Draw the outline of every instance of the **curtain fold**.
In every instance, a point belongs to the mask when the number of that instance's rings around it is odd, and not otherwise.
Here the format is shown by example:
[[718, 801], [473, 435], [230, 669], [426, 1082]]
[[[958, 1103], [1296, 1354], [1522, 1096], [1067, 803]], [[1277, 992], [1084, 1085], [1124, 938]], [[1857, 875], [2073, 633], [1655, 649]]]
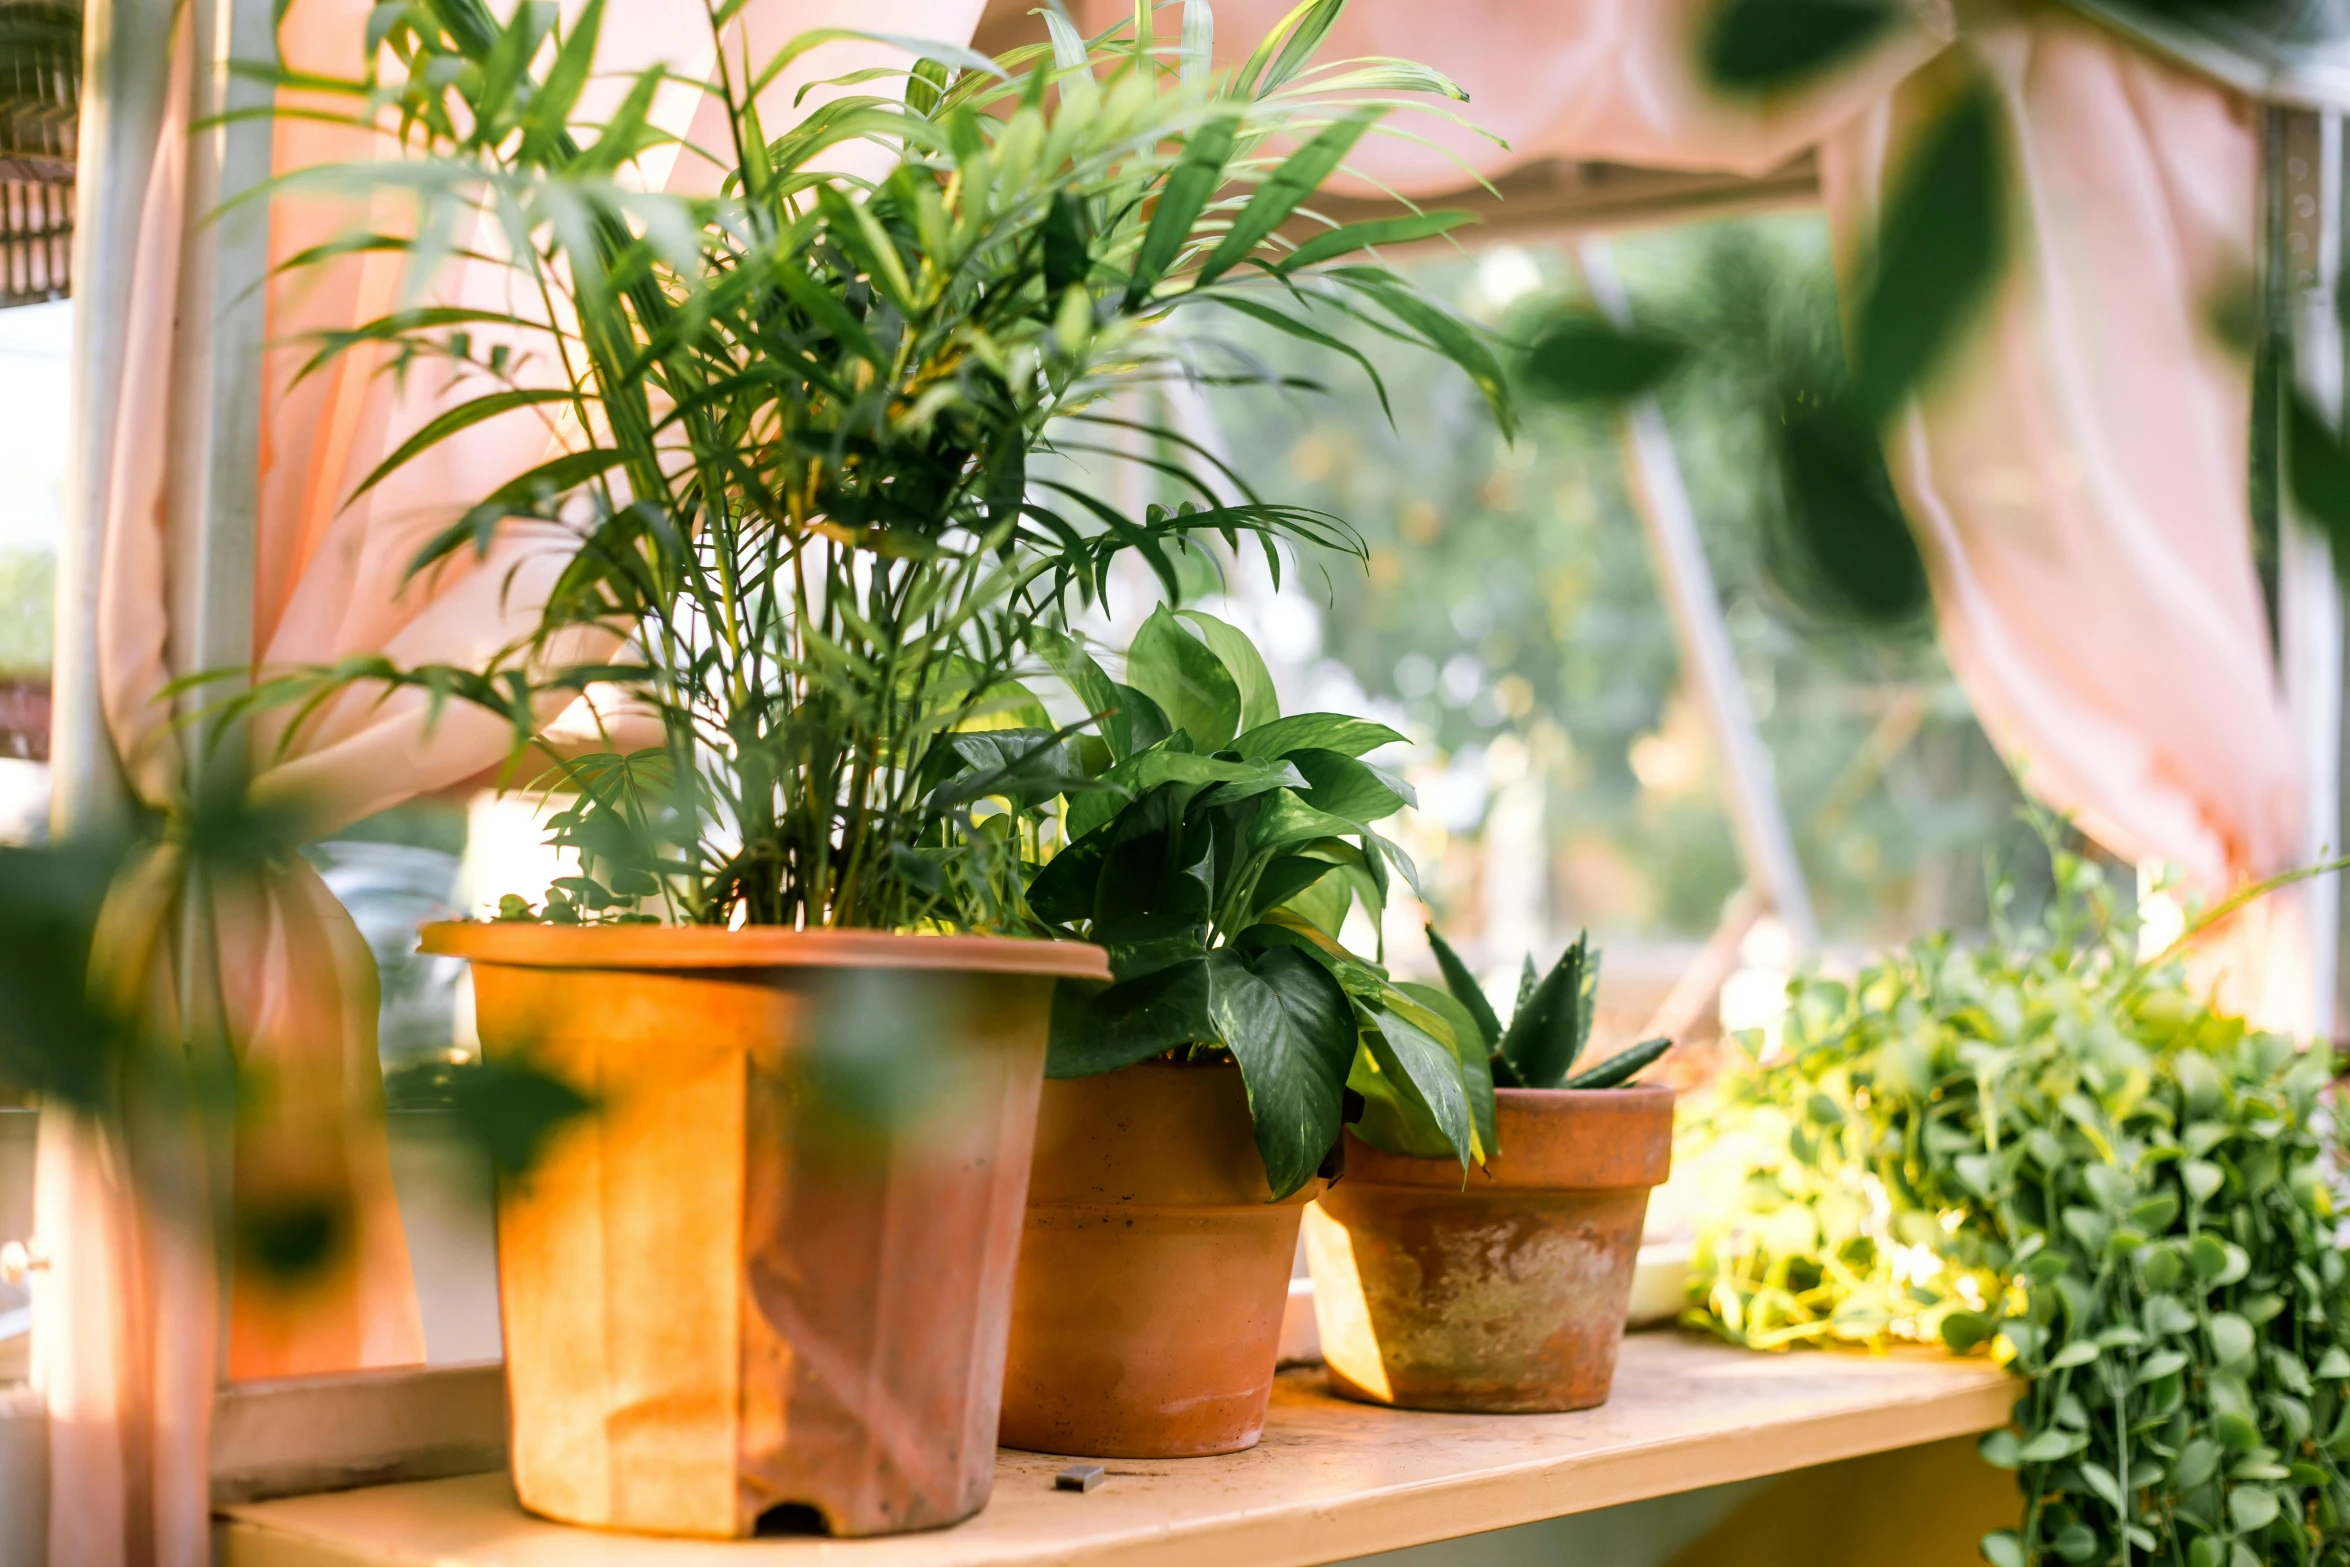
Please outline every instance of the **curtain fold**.
[[[45, 1115], [38, 1162], [36, 1230], [51, 1261], [35, 1292], [35, 1371], [51, 1413], [50, 1560], [58, 1567], [197, 1567], [209, 1558], [207, 1431], [215, 1381], [416, 1364], [425, 1349], [385, 1141], [376, 1039], [377, 972], [355, 925], [293, 843], [485, 772], [507, 752], [509, 731], [492, 717], [454, 705], [428, 726], [421, 698], [351, 693], [293, 732], [266, 715], [247, 736], [250, 803], [287, 824], [287, 845], [257, 863], [206, 865], [172, 839], [140, 852], [116, 883], [102, 921], [99, 979], [132, 1001], [149, 1038], [177, 1041], [216, 1016], [246, 1083], [231, 1136], [206, 1138], [177, 1104], [137, 1102], [107, 1122]], [[408, 582], [415, 549], [489, 491], [561, 446], [563, 433], [522, 411], [472, 427], [354, 501], [358, 480], [456, 397], [440, 376], [391, 376], [386, 355], [363, 347], [302, 378], [317, 333], [352, 327], [403, 304], [397, 256], [362, 252], [269, 280], [252, 622], [256, 668], [285, 668], [380, 652], [399, 662], [478, 663], [528, 630], [573, 541], [553, 526], [507, 528], [487, 555]], [[184, 239], [203, 230], [188, 206], [190, 101], [198, 64], [189, 11], [175, 10], [168, 101], [122, 297], [80, 296], [82, 309], [121, 312], [129, 346], [119, 406], [107, 427], [80, 434], [109, 448], [100, 492], [72, 498], [103, 530], [97, 674], [108, 731], [138, 803], [170, 820], [186, 815], [185, 757], [165, 688], [185, 674], [171, 663], [169, 563], [177, 513], [165, 466], [177, 420], [174, 322]], [[980, 0], [751, 0], [733, 29], [757, 52], [819, 25], [967, 42]], [[698, 9], [685, 19], [668, 0], [607, 0], [600, 67], [619, 73], [662, 61], [691, 82], [708, 79], [714, 54]], [[285, 1217], [325, 1223], [327, 1266], [290, 1285], [220, 1242], [209, 1223], [223, 1191], [248, 1221], [290, 1201], [318, 1205]], [[270, 264], [352, 231], [398, 232], [406, 209], [392, 200], [305, 190], [271, 205]], [[369, 0], [295, 0], [279, 24], [286, 65], [349, 78], [360, 69]], [[765, 124], [781, 128], [823, 96], [792, 102], [803, 84], [907, 58], [889, 43], [850, 40], [812, 52], [763, 96]], [[374, 133], [286, 117], [274, 127], [276, 172], [391, 155]], [[465, 261], [441, 274], [432, 302], [503, 306], [509, 281], [498, 267]], [[662, 189], [709, 189], [712, 165], [689, 148], [648, 157], [641, 175]], [[656, 95], [655, 124], [692, 139], [704, 96], [682, 85]], [[608, 75], [589, 85], [587, 104], [626, 88]]]
[[[1697, 65], [1701, 38], [1720, 0], [1451, 0], [1435, 28], [1429, 8], [1403, 0], [1351, 0], [1329, 32], [1319, 58], [1393, 57], [1423, 62], [1453, 78], [1469, 95], [1443, 115], [1407, 106], [1363, 139], [1328, 188], [1355, 196], [1388, 191], [1415, 198], [1451, 193], [1526, 163], [1550, 159], [1761, 176], [1805, 151], [1892, 92], [1907, 75], [1944, 48], [1956, 31], [1947, 0], [1914, 0], [1903, 23], [1857, 58], [1803, 89], [1733, 100], [1708, 88]], [[1292, 8], [1282, 0], [1224, 0], [1214, 8], [1217, 63], [1234, 66]], [[1092, 30], [1106, 29], [1132, 13], [1120, 0], [1087, 0], [1081, 11]]]
[[[2190, 890], [2212, 900], [2293, 865], [2299, 853], [2307, 783], [2276, 667], [2248, 509], [2250, 366], [2209, 325], [2221, 301], [2252, 286], [2259, 191], [2258, 134], [2251, 106], [2060, 9], [1978, 7], [1958, 51], [1992, 84], [2015, 158], [2016, 238], [2012, 262], [1990, 309], [1887, 442], [1887, 454], [1929, 566], [1944, 648], [1988, 735], [2041, 796], [2123, 860], [2174, 864]], [[2303, 888], [2260, 903], [2197, 954], [2198, 978], [2255, 1021], [2303, 1034], [2317, 1027]], [[1904, 132], [1938, 102], [1954, 59], [1926, 68], [1823, 144], [1823, 189], [1846, 271], [1864, 247]]]

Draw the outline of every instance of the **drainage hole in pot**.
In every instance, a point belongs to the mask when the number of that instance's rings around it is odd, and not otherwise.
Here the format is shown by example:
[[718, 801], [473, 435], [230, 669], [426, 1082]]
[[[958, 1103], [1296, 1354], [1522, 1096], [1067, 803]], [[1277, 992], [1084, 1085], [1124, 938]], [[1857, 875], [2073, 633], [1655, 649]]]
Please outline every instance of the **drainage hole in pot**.
[[781, 1503], [767, 1509], [759, 1515], [754, 1532], [756, 1537], [801, 1536], [827, 1536], [830, 1532], [823, 1514], [819, 1509], [804, 1503]]

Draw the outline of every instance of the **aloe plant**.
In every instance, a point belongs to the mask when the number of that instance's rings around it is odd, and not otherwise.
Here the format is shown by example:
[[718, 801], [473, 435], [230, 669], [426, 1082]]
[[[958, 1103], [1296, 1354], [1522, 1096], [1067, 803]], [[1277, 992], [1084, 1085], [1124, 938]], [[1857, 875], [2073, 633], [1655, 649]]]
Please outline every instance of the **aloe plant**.
[[1067, 1078], [1114, 1070], [1156, 1057], [1232, 1059], [1241, 1071], [1268, 1180], [1276, 1199], [1294, 1192], [1321, 1170], [1331, 1174], [1350, 1092], [1361, 1099], [1359, 1135], [1391, 1151], [1471, 1160], [1492, 1147], [1492, 1086], [1485, 1055], [1442, 992], [1393, 982], [1377, 961], [1348, 950], [1339, 935], [1356, 908], [1377, 928], [1394, 875], [1414, 880], [1411, 859], [1373, 826], [1413, 800], [1409, 785], [1362, 756], [1404, 737], [1370, 720], [1328, 713], [1281, 716], [1263, 661], [1240, 631], [1206, 614], [1160, 608], [1133, 639], [1119, 683], [1076, 641], [1050, 641], [1046, 654], [1077, 699], [1104, 716], [1093, 790], [1066, 799], [1067, 846], [1036, 870], [1027, 897], [1039, 918], [1109, 949], [1115, 983], [1095, 990], [1064, 983], [1056, 995], [1047, 1075]]
[[1519, 988], [1510, 1022], [1504, 1027], [1468, 966], [1431, 925], [1424, 930], [1444, 978], [1447, 993], [1459, 1006], [1490, 1053], [1490, 1076], [1496, 1087], [1548, 1089], [1600, 1089], [1626, 1086], [1671, 1048], [1671, 1040], [1659, 1038], [1641, 1042], [1578, 1073], [1572, 1071], [1588, 1045], [1594, 1013], [1601, 955], [1584, 930], [1547, 973], [1539, 975], [1531, 955], [1524, 957]]
[[[499, 21], [477, 0], [383, 5], [364, 70], [296, 81], [306, 116], [340, 93], [354, 124], [397, 123], [404, 158], [285, 178], [417, 200], [410, 234], [349, 235], [291, 261], [297, 273], [366, 248], [409, 258], [412, 299], [459, 235], [497, 235], [472, 260], [503, 259], [512, 309], [406, 305], [320, 342], [311, 370], [361, 348], [464, 394], [364, 477], [362, 492], [484, 420], [543, 418], [559, 453], [502, 482], [414, 557], [416, 574], [455, 569], [508, 528], [529, 528], [568, 558], [535, 627], [479, 664], [410, 666], [382, 656], [269, 674], [238, 707], [290, 709], [289, 738], [315, 709], [372, 686], [473, 703], [510, 723], [518, 756], [569, 796], [553, 835], [582, 862], [535, 917], [1027, 930], [1022, 869], [1045, 850], [1042, 804], [1087, 784], [1023, 681], [1039, 644], [1104, 592], [1116, 557], [1137, 554], [1176, 599], [1186, 540], [1361, 548], [1337, 519], [1265, 501], [1171, 428], [1133, 428], [1114, 396], [1174, 378], [1251, 379], [1256, 369], [1161, 328], [1173, 316], [1229, 311], [1370, 363], [1314, 322], [1362, 319], [1463, 369], [1508, 422], [1500, 369], [1479, 334], [1364, 257], [1367, 247], [1443, 232], [1458, 214], [1410, 214], [1293, 237], [1317, 189], [1400, 92], [1460, 98], [1444, 77], [1402, 61], [1314, 64], [1339, 0], [1299, 5], [1236, 71], [1212, 72], [1209, 7], [1187, 4], [1180, 41], [1159, 39], [1151, 4], [1090, 42], [1052, 13], [1052, 42], [993, 59], [929, 43], [909, 70], [843, 77], [848, 91], [777, 135], [761, 122], [760, 92], [802, 56], [854, 31], [810, 32], [756, 63], [732, 39], [737, 0], [700, 13], [720, 45], [708, 94], [726, 109], [727, 143], [678, 151], [720, 166], [715, 197], [648, 194], [626, 176], [663, 139], [646, 120], [662, 76], [640, 75], [601, 124], [577, 113], [597, 56], [600, 0], [566, 24], [540, 0]], [[529, 759], [550, 712], [591, 688], [658, 724], [659, 743]], [[1121, 451], [1138, 432], [1170, 502], [1130, 515], [1032, 457]], [[848, 143], [882, 144], [895, 164], [869, 184], [827, 168]]]

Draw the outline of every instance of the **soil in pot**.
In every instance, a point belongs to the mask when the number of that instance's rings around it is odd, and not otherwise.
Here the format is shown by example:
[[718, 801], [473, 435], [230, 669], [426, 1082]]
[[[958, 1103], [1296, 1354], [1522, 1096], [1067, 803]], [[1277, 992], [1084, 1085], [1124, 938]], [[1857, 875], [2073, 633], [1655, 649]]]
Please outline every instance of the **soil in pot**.
[[[1081, 944], [855, 933], [515, 925], [428, 926], [425, 949], [472, 959], [479, 1030], [489, 1057], [523, 1056], [593, 1096], [599, 1109], [556, 1130], [531, 1173], [500, 1190], [498, 1251], [515, 1485], [525, 1507], [563, 1522], [719, 1538], [752, 1534], [763, 1515], [811, 1510], [833, 1534], [862, 1535], [938, 1527], [974, 1514], [988, 1499], [1010, 1292], [1055, 977], [1105, 977], [1104, 954]], [[936, 1091], [859, 1107], [856, 1051], [887, 1048], [893, 1036], [906, 1053], [890, 1064]]]
[[1272, 1204], [1239, 1070], [1227, 1062], [1194, 1065], [1150, 1062], [1111, 1073], [1044, 1083], [1015, 1291], [1001, 1424], [1002, 1443], [1029, 1450], [1099, 1457], [1174, 1458], [1233, 1452], [1255, 1445], [1264, 1427], [1301, 1214], [1321, 1182]]
[[1388, 1155], [1348, 1136], [1345, 1176], [1308, 1212], [1305, 1233], [1323, 1352], [1333, 1391], [1363, 1401], [1419, 1409], [1488, 1412], [1536, 1412], [1589, 1408], [1606, 1401], [1621, 1340], [1649, 1193], [1669, 1173], [1673, 1094], [1661, 1086], [1587, 1091], [1503, 1089], [1496, 1092], [1497, 1155], [1463, 1179], [1458, 1162]]

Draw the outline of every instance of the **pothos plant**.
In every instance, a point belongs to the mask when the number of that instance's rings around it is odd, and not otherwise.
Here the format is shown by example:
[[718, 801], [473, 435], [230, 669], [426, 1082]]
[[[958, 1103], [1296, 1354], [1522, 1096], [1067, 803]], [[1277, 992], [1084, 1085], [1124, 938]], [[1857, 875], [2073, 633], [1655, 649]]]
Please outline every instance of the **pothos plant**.
[[1931, 937], [1844, 982], [1809, 977], [1792, 984], [1781, 1052], [1736, 1076], [1690, 1140], [1713, 1173], [1710, 1228], [1701, 1236], [1693, 1321], [1751, 1347], [1915, 1337], [1993, 1356], [2025, 1380], [2011, 1426], [1983, 1438], [1982, 1455], [2019, 1476], [2022, 1518], [1982, 1544], [1992, 1563], [2175, 1563], [2193, 1567], [2350, 1561], [2350, 1285], [2319, 1127], [2331, 1053], [2251, 1030], [2191, 992], [2173, 951], [2142, 961], [2134, 922], [2096, 868], [2050, 836], [2056, 891], [2042, 923], [1998, 926], [1979, 950]]
[[1490, 1075], [1496, 1088], [1591, 1090], [1626, 1086], [1672, 1047], [1669, 1038], [1642, 1041], [1578, 1073], [1573, 1070], [1589, 1043], [1595, 1011], [1601, 953], [1582, 931], [1546, 975], [1539, 972], [1530, 953], [1525, 956], [1512, 1016], [1505, 1028], [1468, 965], [1431, 925], [1424, 930], [1446, 986], [1438, 995], [1459, 1008], [1469, 1038], [1480, 1041], [1490, 1055]]
[[1046, 641], [1043, 653], [1080, 702], [1107, 717], [1082, 762], [1095, 787], [1066, 799], [1067, 845], [1040, 866], [1027, 888], [1031, 910], [1057, 930], [1107, 947], [1115, 982], [1105, 987], [1061, 986], [1056, 993], [1047, 1076], [1069, 1078], [1111, 1071], [1153, 1058], [1235, 1061], [1246, 1087], [1256, 1141], [1274, 1198], [1287, 1197], [1332, 1163], [1351, 1093], [1362, 1098], [1362, 1135], [1468, 1161], [1492, 1145], [1493, 1094], [1484, 1051], [1437, 1006], [1340, 941], [1349, 912], [1362, 908], [1375, 931], [1394, 876], [1414, 877], [1411, 859], [1373, 826], [1412, 800], [1408, 784], [1362, 757], [1405, 737], [1373, 721], [1329, 713], [1281, 715], [1267, 669], [1245, 636], [1213, 616], [1159, 608], [1132, 639], [1120, 683], [1074, 640]]
[[[748, 57], [732, 0], [691, 11], [716, 42], [713, 79], [693, 85], [725, 112], [719, 146], [677, 146], [651, 123], [663, 72], [637, 75], [599, 121], [583, 114], [604, 8], [524, 0], [501, 22], [478, 0], [395, 0], [379, 7], [351, 78], [289, 77], [308, 113], [398, 132], [400, 158], [281, 179], [416, 196], [408, 232], [352, 234], [290, 261], [297, 272], [367, 249], [409, 257], [412, 295], [449, 255], [503, 268], [509, 308], [410, 304], [321, 342], [310, 368], [362, 351], [408, 378], [444, 377], [455, 398], [359, 483], [360, 493], [487, 420], [541, 420], [555, 454], [513, 475], [415, 555], [413, 573], [461, 570], [506, 527], [533, 527], [567, 558], [535, 627], [480, 665], [411, 666], [375, 656], [264, 679], [240, 706], [292, 708], [289, 736], [316, 707], [398, 687], [482, 706], [510, 722], [520, 759], [553, 712], [584, 691], [652, 734], [538, 762], [567, 797], [553, 839], [581, 860], [539, 915], [809, 926], [1023, 928], [1024, 846], [981, 808], [1086, 786], [1082, 774], [1052, 775], [1067, 735], [1013, 749], [968, 735], [1031, 725], [1041, 712], [1016, 678], [1037, 639], [1103, 591], [1114, 559], [1137, 554], [1176, 596], [1181, 543], [1213, 533], [1226, 542], [1360, 548], [1336, 519], [1264, 501], [1173, 429], [1134, 426], [1112, 394], [1172, 378], [1249, 379], [1258, 371], [1204, 331], [1160, 332], [1168, 317], [1234, 312], [1335, 349], [1316, 319], [1361, 318], [1462, 368], [1508, 422], [1501, 373], [1482, 338], [1364, 253], [1452, 227], [1459, 215], [1413, 213], [1336, 227], [1311, 218], [1312, 195], [1400, 94], [1461, 98], [1437, 73], [1397, 60], [1314, 64], [1340, 0], [1302, 3], [1235, 70], [1212, 70], [1209, 6], [1189, 0], [1178, 38], [1159, 35], [1151, 1], [1090, 42], [1050, 11], [1051, 43], [991, 58], [902, 38], [914, 64], [840, 78], [840, 94], [778, 130], [770, 84], [849, 29], [801, 34], [765, 61]], [[1170, 502], [1129, 515], [1034, 456], [1106, 452], [1138, 438]], [[655, 151], [709, 167], [708, 197], [647, 193], [638, 160]], [[890, 161], [872, 181], [838, 171], [853, 143]]]

